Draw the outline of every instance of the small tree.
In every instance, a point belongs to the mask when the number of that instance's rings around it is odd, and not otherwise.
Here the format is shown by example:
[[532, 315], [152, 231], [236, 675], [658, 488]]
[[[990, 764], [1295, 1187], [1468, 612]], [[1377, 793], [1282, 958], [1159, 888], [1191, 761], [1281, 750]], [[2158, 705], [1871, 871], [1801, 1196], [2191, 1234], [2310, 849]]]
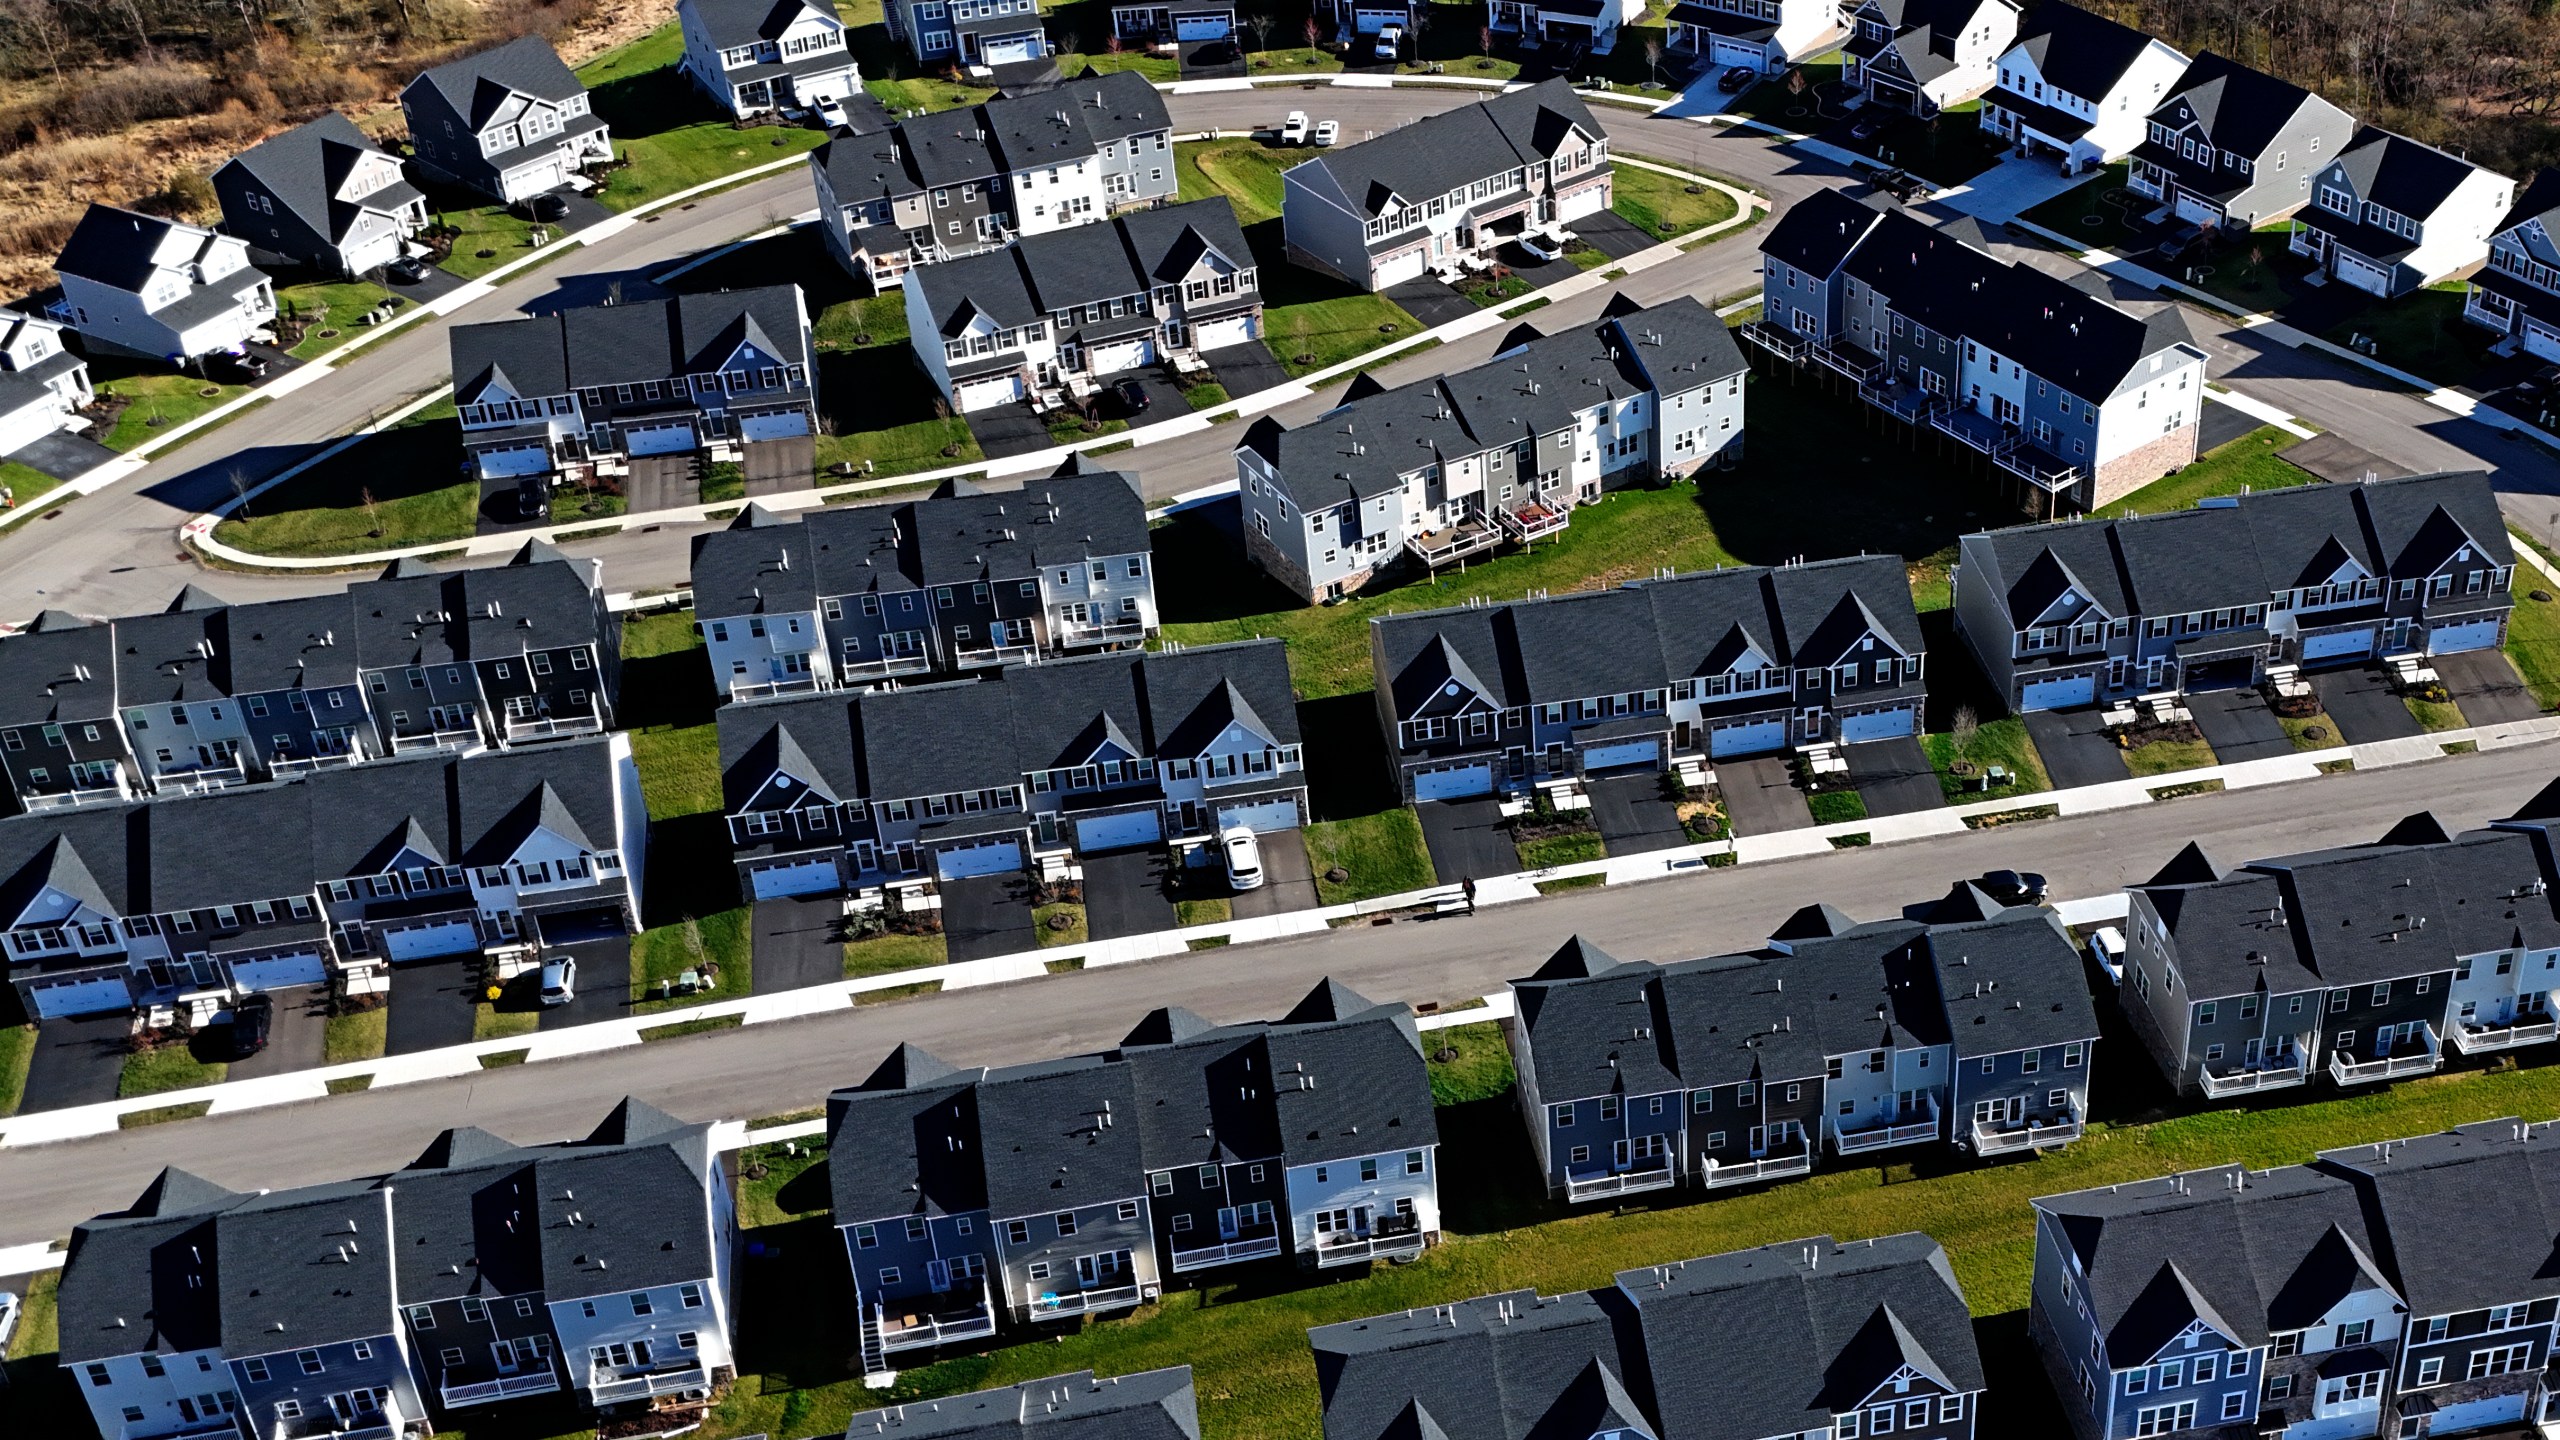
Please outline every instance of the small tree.
[[371, 493], [369, 487], [365, 487], [360, 490], [360, 502], [367, 516], [370, 536], [378, 538], [384, 535], [385, 531], [380, 519], [378, 503]]
[[1489, 58], [1493, 43], [1493, 32], [1489, 24], [1479, 26], [1479, 56]]
[[1269, 50], [1269, 37], [1275, 23], [1274, 17], [1266, 13], [1257, 12], [1249, 15], [1246, 22], [1248, 28], [1255, 37], [1255, 50], [1260, 51]]
[[1951, 745], [1960, 761], [1966, 757], [1978, 735], [1979, 729], [1978, 717], [1971, 706], [1959, 706], [1951, 718], [1949, 734]]
[[1660, 63], [1664, 53], [1664, 47], [1660, 39], [1648, 37], [1643, 44], [1643, 53], [1654, 83], [1661, 84]]
[[1322, 34], [1316, 20], [1311, 13], [1303, 23], [1302, 32], [1311, 57], [1318, 48]]
[[1123, 53], [1123, 45], [1122, 38], [1115, 29], [1107, 38], [1105, 44], [1106, 53], [1113, 56], [1117, 56]]

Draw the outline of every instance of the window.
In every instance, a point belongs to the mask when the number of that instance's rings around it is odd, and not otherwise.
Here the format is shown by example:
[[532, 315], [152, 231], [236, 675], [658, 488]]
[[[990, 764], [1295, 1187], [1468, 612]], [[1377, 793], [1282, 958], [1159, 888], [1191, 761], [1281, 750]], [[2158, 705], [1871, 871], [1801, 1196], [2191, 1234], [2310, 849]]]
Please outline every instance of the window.
[[2249, 1374], [2251, 1354], [2247, 1351], [2236, 1351], [2229, 1354], [2226, 1374], [2233, 1379], [2243, 1377]]
[[267, 1362], [262, 1357], [249, 1359], [243, 1362], [243, 1373], [248, 1380], [258, 1383], [264, 1383], [270, 1379]]
[[1158, 1172], [1150, 1177], [1150, 1193], [1159, 1197], [1171, 1196], [1175, 1187], [1171, 1172]]
[[[112, 1377], [106, 1365], [92, 1362], [86, 1368], [86, 1374], [91, 1387], [102, 1388], [112, 1384]], [[251, 1364], [260, 1363], [252, 1360]]]
[[299, 1418], [302, 1413], [301, 1403], [294, 1399], [283, 1399], [276, 1402], [274, 1412], [277, 1418], [281, 1420]]
[[688, 1309], [702, 1308], [704, 1303], [703, 1288], [698, 1284], [687, 1284], [679, 1287], [679, 1292], [681, 1308]]
[[2473, 1351], [2470, 1359], [2467, 1379], [2473, 1380], [2519, 1372], [2530, 1364], [2533, 1343], [2528, 1341], [2491, 1349]]
[[2372, 1334], [2373, 1322], [2370, 1318], [2339, 1324], [2336, 1334], [2336, 1348], [2344, 1348], [2368, 1344]]
[[1138, 1219], [1139, 1202], [1133, 1200], [1120, 1202], [1116, 1209], [1117, 1218], [1124, 1221]]
[[2276, 1334], [2272, 1339], [2271, 1354], [2273, 1358], [2288, 1358], [2300, 1353], [2301, 1337], [2300, 1331]]
[[1018, 1220], [1006, 1221], [1006, 1239], [1008, 1243], [1019, 1245], [1028, 1243], [1028, 1221]]
[[1077, 1232], [1077, 1223], [1075, 1215], [1071, 1212], [1061, 1212], [1053, 1217], [1059, 1237], [1071, 1237]]
[[2190, 1400], [2169, 1405], [2148, 1408], [2138, 1412], [2134, 1434], [2137, 1438], [2169, 1434], [2192, 1427], [2195, 1420], [2196, 1402]]
[[1949, 1423], [1963, 1419], [1966, 1398], [1960, 1393], [1943, 1396], [1940, 1400], [1938, 1418], [1941, 1423]]
[[2192, 1382], [2199, 1384], [2213, 1381], [2217, 1372], [2217, 1358], [2211, 1355], [2204, 1355], [2196, 1358], [2192, 1364]]
[[647, 1292], [634, 1293], [630, 1298], [630, 1308], [633, 1316], [647, 1316], [653, 1313], [653, 1303]]
[[412, 1327], [419, 1330], [429, 1330], [435, 1328], [434, 1312], [430, 1306], [419, 1305], [409, 1307], [407, 1314]]
[[373, 1357], [373, 1351], [370, 1341], [356, 1341], [353, 1347], [354, 1358], [359, 1361], [370, 1361]]
[[1423, 1174], [1425, 1166], [1423, 1151], [1410, 1151], [1405, 1155], [1405, 1173], [1409, 1176], [1417, 1176]]
[[2146, 1394], [2150, 1387], [2151, 1371], [2146, 1368], [2127, 1372], [2124, 1378], [2124, 1392], [2127, 1396]]
[[1204, 1165], [1197, 1168], [1197, 1178], [1199, 1187], [1204, 1190], [1214, 1190], [1220, 1187], [1220, 1172], [1216, 1165]]
[[884, 1267], [878, 1271], [878, 1284], [884, 1288], [901, 1284], [902, 1272], [898, 1267]]
[[1047, 1261], [1034, 1261], [1027, 1266], [1027, 1278], [1037, 1281], [1046, 1280], [1050, 1275], [1050, 1267]]
[[2422, 1386], [2434, 1385], [2441, 1382], [2444, 1360], [2440, 1355], [2421, 1359], [2417, 1368], [2415, 1383]]
[[315, 1375], [323, 1373], [325, 1367], [319, 1352], [315, 1350], [305, 1350], [297, 1353], [296, 1359], [302, 1373], [306, 1375]]
[[855, 1241], [857, 1249], [876, 1248], [878, 1242], [875, 1227], [868, 1224], [854, 1226]]
[[2291, 1397], [2293, 1386], [2293, 1378], [2289, 1375], [2274, 1375], [2267, 1379], [2264, 1389], [2265, 1398], [2271, 1402], [2280, 1401]]

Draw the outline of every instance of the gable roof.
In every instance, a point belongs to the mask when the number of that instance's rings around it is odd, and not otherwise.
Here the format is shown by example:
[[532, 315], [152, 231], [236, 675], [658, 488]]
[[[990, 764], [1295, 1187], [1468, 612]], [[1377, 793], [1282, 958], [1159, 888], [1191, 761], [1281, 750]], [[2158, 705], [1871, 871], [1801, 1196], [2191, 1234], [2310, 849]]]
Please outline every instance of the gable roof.
[[1850, 196], [1845, 190], [1825, 187], [1788, 207], [1759, 244], [1761, 254], [1819, 278], [1833, 274], [1871, 230], [1883, 219], [1883, 209]]
[[694, 13], [712, 44], [724, 49], [777, 39], [804, 13], [812, 11], [842, 24], [834, 0], [680, 0], [680, 8]]
[[1319, 155], [1302, 163], [1323, 169], [1359, 214], [1376, 217], [1398, 203], [1420, 203], [1482, 177], [1552, 157], [1575, 129], [1594, 138], [1604, 133], [1567, 80], [1557, 77], [1472, 104], [1433, 115], [1360, 143]]
[[2341, 169], [2360, 199], [2422, 222], [2433, 216], [2466, 180], [2484, 168], [2445, 151], [2379, 127], [2362, 126], [2327, 168]]
[[2104, 100], [2157, 40], [2149, 34], [2063, 0], [2044, 0], [2024, 13], [2013, 50], [2024, 52], [2047, 84], [2094, 103]]
[[522, 94], [557, 103], [586, 92], [585, 87], [561, 59], [549, 41], [538, 35], [528, 35], [426, 70], [411, 81], [411, 87], [424, 85], [438, 92], [453, 111], [477, 130], [488, 123], [513, 95]]
[[2182, 76], [2151, 113], [2158, 118], [2172, 116], [2183, 107], [2195, 116], [2217, 148], [2256, 159], [2306, 106], [2335, 107], [2304, 89], [2208, 50], [2197, 55]]
[[916, 1401], [854, 1414], [846, 1432], [847, 1440], [886, 1437], [922, 1440], [1030, 1440], [1200, 1440], [1191, 1369], [1187, 1365], [1101, 1379], [1088, 1370], [940, 1399]]
[[783, 365], [808, 365], [805, 309], [798, 286], [789, 284], [572, 308], [549, 314], [455, 326], [449, 333], [451, 369], [461, 403], [473, 403], [494, 384], [520, 399], [558, 395], [580, 389], [648, 381], [715, 370], [746, 342]]
[[[223, 168], [239, 167], [315, 232], [333, 242], [344, 239], [367, 210], [391, 212], [421, 195], [400, 176], [397, 160], [363, 134], [351, 121], [337, 111], [327, 111], [309, 122], [273, 136], [229, 160]], [[369, 156], [391, 161], [390, 181], [354, 202], [339, 197], [350, 174]]]
[[60, 275], [81, 277], [112, 289], [140, 294], [159, 267], [164, 248], [175, 240], [183, 252], [181, 262], [198, 258], [220, 245], [245, 243], [204, 228], [103, 204], [90, 203], [54, 263]]
[[[2505, 1118], [2461, 1126], [2437, 1134], [2320, 1152], [2320, 1168], [2350, 1177], [2382, 1219], [2379, 1255], [2415, 1317], [2458, 1314], [2550, 1295], [2560, 1280], [2560, 1131]], [[2445, 1224], [2445, 1216], [2459, 1213], [2461, 1225]]]
[[1320, 1326], [1309, 1331], [1322, 1401], [1325, 1440], [1421, 1440], [1430, 1436], [1476, 1437], [1480, 1440], [1579, 1440], [1625, 1428], [1647, 1437], [1659, 1433], [1634, 1397], [1643, 1384], [1643, 1358], [1630, 1307], [1612, 1292], [1576, 1292], [1549, 1297], [1524, 1289], [1433, 1307]]

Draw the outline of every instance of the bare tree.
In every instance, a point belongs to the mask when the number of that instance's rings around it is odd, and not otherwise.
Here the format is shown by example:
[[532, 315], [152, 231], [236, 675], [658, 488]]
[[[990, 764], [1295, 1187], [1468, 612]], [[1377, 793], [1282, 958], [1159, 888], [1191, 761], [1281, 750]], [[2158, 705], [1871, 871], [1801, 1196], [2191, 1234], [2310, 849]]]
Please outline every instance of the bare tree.
[[1965, 758], [1978, 735], [1979, 729], [1978, 717], [1971, 706], [1959, 706], [1951, 718], [1949, 736], [1952, 748], [1959, 759]]
[[7, 37], [10, 49], [22, 49], [40, 56], [58, 83], [63, 77], [62, 61], [72, 42], [72, 34], [67, 19], [53, 0], [0, 0], [0, 34]]
[[1661, 81], [1660, 65], [1664, 52], [1664, 46], [1658, 37], [1648, 36], [1643, 45], [1643, 53], [1654, 83], [1658, 85]]
[[360, 502], [366, 513], [369, 526], [369, 537], [380, 538], [386, 533], [380, 518], [378, 503], [368, 487], [360, 489]]
[[1302, 31], [1311, 59], [1320, 46], [1321, 32], [1315, 17], [1311, 13], [1304, 22]]
[[1247, 15], [1246, 24], [1255, 37], [1255, 50], [1267, 51], [1269, 47], [1269, 37], [1275, 25], [1275, 18], [1268, 13], [1257, 12]]

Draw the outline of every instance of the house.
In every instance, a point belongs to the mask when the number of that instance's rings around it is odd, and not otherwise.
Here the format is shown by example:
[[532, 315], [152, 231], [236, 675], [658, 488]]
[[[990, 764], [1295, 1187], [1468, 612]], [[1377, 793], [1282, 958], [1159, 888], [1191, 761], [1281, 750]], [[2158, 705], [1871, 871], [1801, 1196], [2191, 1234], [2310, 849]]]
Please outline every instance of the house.
[[1035, 1380], [1008, 1387], [857, 1413], [846, 1430], [846, 1440], [893, 1435], [952, 1440], [1059, 1440], [1097, 1436], [1118, 1440], [1199, 1440], [1200, 1432], [1191, 1368], [1185, 1365], [1101, 1379], [1088, 1370]]
[[2554, 244], [2560, 224], [2560, 169], [2544, 168], [2527, 184], [2491, 239], [2486, 267], [2472, 276], [2464, 311], [2465, 320], [2511, 339], [2513, 346], [2541, 359], [2560, 361], [2560, 244]]
[[1692, 296], [1644, 308], [1623, 295], [1613, 298], [1600, 320], [1545, 335], [1524, 322], [1507, 333], [1492, 360], [1470, 369], [1386, 389], [1373, 379], [1357, 377], [1334, 410], [1291, 428], [1266, 415], [1248, 426], [1236, 452], [1249, 559], [1280, 583], [1312, 603], [1352, 593], [1408, 557], [1434, 569], [1509, 543], [1528, 543], [1566, 529], [1572, 508], [1599, 499], [1606, 489], [1738, 462], [1743, 438], [1745, 362], [1726, 327]]
[[1981, 1361], [1961, 1288], [1943, 1250], [1927, 1235], [1910, 1232], [1841, 1245], [1825, 1236], [1621, 1272], [1612, 1287], [1549, 1297], [1525, 1290], [1312, 1328], [1308, 1333], [1323, 1403], [1323, 1440], [1391, 1440], [1397, 1436], [1452, 1434], [1507, 1437], [1606, 1435], [1628, 1440], [1746, 1440], [1902, 1432], [1942, 1440], [1972, 1440], [1985, 1386]]
[[1801, 369], [1820, 366], [1855, 384], [1861, 400], [1920, 431], [1945, 435], [1974, 451], [2023, 511], [2040, 518], [2097, 509], [2196, 458], [2207, 362], [2174, 305], [2155, 305], [2138, 314], [2033, 266], [1999, 261], [1977, 223], [1963, 217], [1942, 229], [1900, 210], [1883, 215], [1835, 191], [1792, 207], [1762, 243], [1764, 312], [1741, 332], [1773, 356]]
[[1075, 459], [1056, 474], [1004, 493], [947, 483], [934, 497], [893, 506], [825, 509], [788, 522], [753, 504], [728, 528], [695, 537], [692, 570], [696, 628], [705, 638], [713, 681], [725, 697], [743, 700], [941, 675], [1017, 660], [1132, 647], [1157, 631], [1158, 615], [1144, 503], [1131, 476], [1087, 468]]
[[1378, 618], [1370, 626], [1375, 696], [1403, 795], [1415, 801], [1503, 793], [1617, 773], [1655, 773], [1701, 757], [1710, 760], [1796, 746], [1917, 735], [1926, 654], [1903, 568], [1894, 557], [1876, 555], [1773, 569], [1748, 567], [1629, 582], [1618, 589]]
[[[815, 462], [795, 463], [795, 453], [813, 453], [817, 401], [811, 325], [799, 286], [781, 285], [575, 308], [539, 316], [455, 326], [448, 337], [466, 463], [483, 482], [546, 475], [622, 474], [637, 459], [707, 451], [713, 460], [780, 457], [774, 462], [807, 471]], [[780, 451], [752, 451], [773, 442]]]
[[400, 160], [371, 141], [341, 114], [334, 111], [264, 141], [223, 164], [211, 177], [227, 234], [249, 241], [254, 259], [263, 264], [304, 265], [323, 276], [357, 278], [380, 269], [405, 254], [408, 239], [427, 224], [425, 197], [404, 178]]
[[884, 14], [891, 37], [904, 42], [922, 66], [935, 67], [955, 65], [970, 69], [1040, 60], [1056, 54], [1042, 24], [1038, 0], [888, 0]]
[[247, 240], [200, 227], [92, 203], [55, 262], [64, 294], [47, 308], [48, 317], [77, 331], [91, 347], [181, 365], [217, 351], [236, 351], [266, 330], [277, 311], [272, 281], [249, 263]]
[[1514, 37], [1523, 46], [1549, 46], [1565, 50], [1607, 55], [1617, 43], [1621, 27], [1640, 20], [1646, 7], [1638, 0], [1486, 0], [1486, 26], [1497, 34]]
[[1666, 13], [1667, 51], [1702, 57], [1708, 65], [1720, 68], [1741, 67], [1760, 74], [1775, 74], [1789, 66], [1839, 50], [1851, 35], [1838, 0], [1681, 0]]
[[2198, 57], [2148, 119], [2144, 141], [2134, 150], [2127, 177], [2128, 188], [2168, 206], [2179, 219], [2203, 226], [2248, 230], [2290, 217], [2312, 200], [2311, 179], [2346, 149], [2358, 126], [2348, 113], [2303, 89], [2208, 51]]
[[1336, 44], [1353, 44], [1359, 36], [1373, 36], [1388, 25], [1402, 25], [1411, 33], [1418, 33], [1428, 16], [1425, 0], [1314, 0], [1310, 15]]
[[848, 695], [830, 693], [724, 709], [719, 714], [724, 801], [742, 892], [760, 898], [1021, 873], [1063, 874], [1085, 854], [1169, 843], [1187, 848], [1234, 826], [1265, 833], [1296, 829], [1306, 818], [1307, 800], [1294, 699], [1280, 642], [1265, 640], [1153, 653], [1111, 654], [1006, 667], [986, 680]]
[[414, 560], [395, 561], [374, 580], [348, 587], [367, 706], [383, 751], [521, 746], [612, 729], [620, 687], [622, 626], [603, 587], [601, 562], [591, 558], [569, 561], [547, 544], [531, 540], [505, 565], [450, 572], [433, 571]]
[[2188, 58], [2160, 39], [2063, 0], [2046, 0], [2021, 20], [2016, 41], [1998, 60], [1998, 84], [1984, 97], [1981, 129], [2012, 141], [2025, 153], [2055, 155], [2067, 176], [2124, 158], [2145, 138], [2149, 117], [2188, 68]]
[[0, 309], [0, 457], [15, 455], [60, 430], [87, 428], [75, 414], [95, 400], [85, 360], [65, 347], [62, 322], [19, 311]]
[[1307, 1270], [1417, 1254], [1438, 1234], [1437, 1137], [1421, 1044], [1406, 1006], [1379, 1006], [1328, 979], [1280, 1020], [1219, 1027], [1181, 1010], [1156, 1011], [1114, 1051], [991, 1069], [957, 1068], [903, 1044], [860, 1085], [829, 1096], [831, 1202], [853, 1272], [867, 1370], [898, 1353], [992, 1336], [1000, 1319], [1034, 1323], [1132, 1307], [1160, 1291], [1163, 1275], [1286, 1255]]
[[2342, 150], [2315, 173], [2311, 205], [2297, 213], [2301, 222], [2288, 243], [2293, 252], [2311, 257], [2323, 273], [2355, 289], [2385, 298], [2399, 297], [2484, 266], [2493, 238], [2503, 229], [2515, 197], [2514, 181], [2459, 157], [2377, 127], [2361, 127]]
[[2004, 701], [2016, 712], [2061, 708], [2135, 696], [2252, 686], [2289, 669], [2370, 662], [2378, 656], [2445, 654], [2498, 646], [2511, 608], [2512, 549], [2487, 479], [2479, 474], [2449, 474], [2255, 493], [2156, 515], [2024, 526], [1964, 536], [1953, 582], [1957, 629]]
[[1999, 62], [2018, 37], [2020, 8], [2010, 0], [1862, 0], [1844, 7], [1852, 30], [1841, 80], [1874, 103], [1928, 119], [1955, 105], [1981, 97], [1997, 83]]
[[1289, 260], [1344, 279], [1359, 289], [1381, 291], [1429, 272], [1450, 276], [1469, 263], [1491, 259], [1501, 245], [1529, 231], [1556, 233], [1581, 217], [1610, 209], [1613, 194], [1609, 139], [1565, 78], [1558, 77], [1430, 117], [1354, 145], [1321, 152], [1283, 172], [1283, 226]]
[[1143, 46], [1162, 43], [1209, 42], [1231, 39], [1236, 29], [1233, 5], [1212, 3], [1173, 4], [1147, 0], [1112, 5], [1113, 33], [1126, 43]]
[[2182, 1092], [2214, 1099], [2303, 1084], [2324, 1070], [2340, 1086], [2433, 1072], [2449, 1046], [2472, 1055], [2551, 1040], [2560, 978], [2560, 915], [2553, 910], [2538, 819], [2454, 834], [2420, 813], [2371, 843], [2220, 868], [2192, 844], [2146, 884], [2129, 887], [2128, 942], [2117, 1001], [2163, 1073]]
[[110, 625], [58, 610], [46, 610], [21, 632], [0, 638], [0, 773], [6, 773], [15, 812], [33, 812], [90, 803], [111, 803], [129, 798], [141, 784], [141, 775], [121, 722], [115, 691], [115, 642]]
[[403, 87], [401, 101], [416, 160], [424, 172], [509, 203], [564, 187], [590, 166], [614, 158], [609, 125], [591, 109], [589, 92], [541, 35], [530, 35], [428, 70]]
[[1178, 193], [1165, 100], [1143, 76], [1127, 71], [1085, 77], [1037, 93], [1002, 96], [975, 107], [891, 123], [846, 125], [810, 156], [823, 237], [838, 261], [879, 288], [899, 283], [910, 268], [1001, 247], [1015, 238], [1103, 222], [1121, 211], [1171, 202]]
[[1043, 406], [1086, 403], [1115, 375], [1162, 365], [1204, 367], [1203, 351], [1254, 342], [1262, 336], [1262, 301], [1257, 267], [1224, 196], [1120, 215], [1103, 227], [1026, 235], [1012, 245], [919, 270], [904, 284], [911, 344], [921, 364], [956, 410], [967, 412], [1030, 398]]
[[685, 42], [681, 68], [717, 107], [739, 119], [779, 112], [793, 114], [843, 100], [861, 91], [860, 71], [848, 48], [846, 28], [832, 0], [792, 0], [777, 5], [755, 0], [679, 0], [677, 15]]
[[2046, 910], [1999, 906], [1962, 884], [1919, 918], [1859, 923], [1829, 906], [1807, 907], [1755, 951], [1666, 965], [1620, 961], [1575, 936], [1530, 977], [1512, 982], [1517, 1014], [1503, 1028], [1520, 1079], [1519, 1100], [1550, 1194], [1577, 1203], [1692, 1182], [1713, 1188], [1805, 1173], [1826, 1146], [1844, 1156], [1939, 1140], [1983, 1156], [2066, 1145], [2082, 1134], [2098, 1025], [2067, 935]]

